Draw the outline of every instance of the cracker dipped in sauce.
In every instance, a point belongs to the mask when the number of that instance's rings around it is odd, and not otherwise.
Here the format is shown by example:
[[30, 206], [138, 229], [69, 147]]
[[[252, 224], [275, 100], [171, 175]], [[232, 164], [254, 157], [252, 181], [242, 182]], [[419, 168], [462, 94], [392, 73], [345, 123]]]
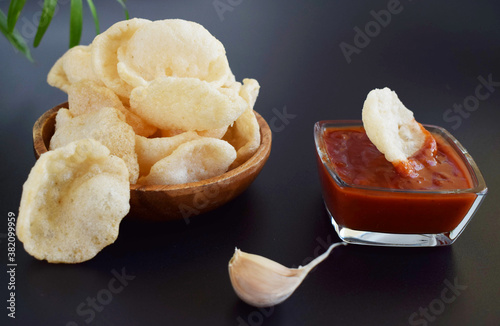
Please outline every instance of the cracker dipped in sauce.
[[456, 146], [443, 136], [430, 132], [414, 119], [412, 111], [405, 108], [395, 93], [388, 88], [372, 90], [367, 97], [363, 110], [363, 124], [321, 127], [322, 149], [318, 152], [319, 174], [323, 189], [323, 197], [327, 208], [339, 227], [354, 230], [403, 234], [434, 234], [454, 231], [470, 210], [478, 195], [468, 190], [474, 188], [476, 182], [462, 156], [457, 151]]
[[[425, 165], [433, 165], [437, 164], [433, 159], [436, 153], [436, 142], [433, 136], [419, 123], [415, 119], [412, 111], [406, 108], [395, 93], [388, 88], [382, 89], [374, 89], [368, 94], [363, 107], [362, 114], [363, 124], [367, 135], [370, 140], [385, 157], [388, 161], [392, 163], [399, 174], [413, 178], [418, 176], [418, 171], [423, 169]], [[418, 160], [413, 157], [417, 152], [421, 152], [427, 155], [426, 164]]]
[[399, 161], [396, 165], [387, 161], [385, 157], [369, 139], [363, 127], [353, 127], [349, 129], [330, 129], [324, 135], [328, 153], [340, 176], [348, 184], [396, 189], [432, 190], [439, 189], [465, 189], [471, 187], [471, 177], [466, 171], [466, 167], [453, 149], [438, 135], [427, 137], [428, 141], [432, 138], [432, 147], [427, 140], [423, 147], [408, 159], [410, 168], [417, 166], [419, 170], [408, 176], [403, 173], [408, 170], [402, 168]]
[[368, 95], [362, 111], [363, 121], [363, 127], [346, 130], [331, 130], [325, 137], [329, 154], [336, 166], [340, 175], [346, 182], [359, 185], [396, 189], [430, 190], [443, 189], [465, 189], [471, 186], [470, 176], [466, 172], [466, 167], [453, 149], [438, 135], [433, 135], [414, 119], [413, 112], [406, 108], [395, 93], [388, 88], [372, 90]]

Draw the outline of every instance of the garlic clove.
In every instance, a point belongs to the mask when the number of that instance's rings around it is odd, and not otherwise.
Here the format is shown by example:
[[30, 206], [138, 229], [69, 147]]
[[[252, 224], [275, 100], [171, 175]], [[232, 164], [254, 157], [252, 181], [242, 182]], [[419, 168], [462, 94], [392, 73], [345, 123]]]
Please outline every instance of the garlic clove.
[[340, 242], [330, 246], [326, 252], [319, 256], [308, 264], [297, 268], [288, 268], [276, 262], [262, 256], [246, 253], [236, 248], [233, 256], [229, 262], [228, 268], [231, 282], [234, 289], [239, 298], [252, 306], [261, 307], [267, 307], [276, 305], [286, 300], [296, 289], [311, 270], [328, 256], [332, 249], [340, 245], [345, 245], [346, 243]]

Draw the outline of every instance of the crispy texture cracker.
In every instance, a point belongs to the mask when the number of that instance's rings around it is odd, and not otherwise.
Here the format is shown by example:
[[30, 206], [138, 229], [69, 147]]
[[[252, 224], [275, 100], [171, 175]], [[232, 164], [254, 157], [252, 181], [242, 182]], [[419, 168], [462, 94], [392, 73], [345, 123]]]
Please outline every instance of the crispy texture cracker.
[[[210, 137], [220, 139], [225, 135], [229, 126], [226, 126], [221, 128], [204, 130], [196, 131], [197, 134], [203, 137]], [[187, 131], [179, 129], [169, 129], [167, 130], [162, 130], [160, 131], [161, 137], [170, 137], [183, 133], [187, 132]]]
[[260, 87], [260, 86], [257, 80], [248, 78], [244, 78], [246, 79], [243, 79], [243, 85], [240, 87], [239, 92], [240, 96], [245, 99], [249, 105], [250, 108], [253, 109], [255, 105], [259, 93]]
[[205, 130], [197, 131], [197, 132], [200, 136], [205, 137], [210, 137], [220, 139], [224, 136], [227, 131], [229, 126], [223, 126], [225, 127], [214, 129]]
[[232, 169], [246, 162], [256, 152], [260, 145], [261, 140], [260, 135], [260, 128], [253, 110], [249, 108], [242, 114], [228, 130], [223, 139], [229, 142], [237, 151], [237, 157], [230, 167]]
[[395, 92], [386, 87], [383, 89], [375, 89], [370, 92], [365, 100], [362, 112], [362, 117], [363, 123], [366, 133], [370, 140], [385, 157], [390, 162], [395, 166], [399, 173], [412, 177], [416, 176], [416, 172], [420, 167], [413, 164], [408, 159], [418, 151], [423, 148], [426, 143], [426, 139], [430, 136], [430, 143], [434, 143], [434, 151], [435, 149], [435, 141], [430, 133], [421, 126], [414, 118], [413, 112], [407, 109], [399, 99]]
[[158, 128], [148, 123], [130, 110], [130, 108], [125, 106], [122, 111], [125, 115], [126, 122], [131, 126], [136, 134], [140, 136], [147, 137], [151, 136], [157, 132]]
[[91, 45], [86, 46], [84, 45], [78, 45], [68, 50], [63, 57], [63, 68], [65, 72], [70, 83], [73, 84], [83, 80], [91, 80], [101, 85], [104, 85], [100, 80], [98, 76], [94, 72], [92, 67], [91, 56]]
[[244, 79], [243, 84], [238, 88], [240, 96], [248, 103], [248, 108], [235, 122], [228, 130], [223, 139], [227, 141], [237, 149], [237, 157], [230, 167], [232, 169], [244, 163], [255, 153], [260, 145], [260, 128], [253, 110], [259, 92], [260, 86], [258, 82], [254, 79]]
[[51, 86], [58, 88], [67, 93], [70, 83], [67, 76], [63, 66], [63, 57], [60, 57], [51, 68], [47, 76], [47, 83]]
[[91, 54], [92, 66], [95, 73], [106, 86], [122, 97], [128, 98], [133, 87], [122, 80], [118, 73], [117, 66], [118, 62], [117, 53], [119, 47], [130, 39], [139, 28], [152, 22], [146, 19], [133, 18], [128, 20], [118, 22], [113, 25], [104, 32], [98, 35], [93, 41]]
[[74, 116], [98, 110], [104, 107], [112, 107], [124, 114], [126, 122], [133, 127], [135, 133], [142, 136], [147, 137], [153, 134], [157, 131], [157, 128], [149, 124], [125, 107], [119, 97], [112, 91], [104, 86], [91, 80], [83, 80], [71, 85], [68, 89], [68, 95], [69, 109], [72, 115]]
[[17, 223], [17, 235], [28, 253], [38, 259], [54, 263], [78, 263], [89, 260], [105, 247], [115, 241], [118, 235], [120, 221], [128, 213], [130, 194], [127, 168], [123, 160], [110, 154], [108, 149], [95, 140], [83, 139], [69, 144], [63, 147], [42, 154], [31, 171], [24, 185]]
[[224, 46], [201, 25], [194, 22], [177, 19], [167, 19], [152, 22], [139, 28], [129, 40], [121, 45], [117, 52], [119, 61], [117, 67], [120, 77], [130, 85], [135, 86], [146, 86], [148, 82], [161, 77], [188, 77], [195, 78], [212, 83], [217, 87], [222, 86], [230, 77], [231, 73], [225, 52]]
[[62, 147], [74, 141], [87, 138], [91, 138], [100, 142], [110, 150], [111, 154], [122, 158], [126, 164], [130, 174], [130, 183], [136, 183], [139, 173], [139, 167], [135, 150], [135, 135], [132, 127], [123, 121], [123, 115], [117, 110], [113, 108], [103, 108], [99, 110], [72, 117], [68, 110], [64, 109], [60, 109], [56, 117], [56, 125], [55, 132], [51, 139], [49, 148], [52, 150]]
[[175, 129], [188, 130], [202, 130], [222, 128], [229, 125], [241, 115], [248, 105], [242, 97], [232, 89], [224, 88], [217, 88], [207, 82], [192, 78], [184, 78], [165, 77], [156, 79], [145, 87], [138, 87], [133, 90], [130, 98], [131, 110], [149, 123], [163, 130]]
[[161, 184], [166, 185], [180, 184], [199, 181], [220, 175], [226, 172], [231, 163], [236, 159], [236, 151], [230, 144], [225, 141], [213, 138], [204, 138], [189, 141], [181, 145], [168, 156], [162, 159], [152, 166], [149, 175], [140, 178], [138, 183], [145, 185], [157, 185]]
[[123, 105], [118, 96], [111, 90], [91, 80], [83, 80], [73, 84], [68, 88], [68, 100], [70, 113], [74, 116], [79, 116], [79, 115], [91, 112], [96, 111], [104, 107], [112, 107], [121, 111], [125, 110]]
[[70, 86], [73, 84], [83, 80], [91, 80], [101, 85], [103, 85], [98, 76], [93, 72], [91, 61], [91, 46], [80, 45], [72, 48], [65, 52], [65, 54], [58, 59], [49, 72], [47, 78], [48, 84], [52, 86], [60, 89], [67, 93]]
[[188, 131], [169, 137], [147, 138], [140, 136], [136, 136], [136, 148], [141, 176], [145, 176], [149, 173], [151, 168], [155, 163], [169, 155], [182, 144], [192, 140], [201, 138], [195, 131]]
[[179, 129], [178, 129], [163, 129], [165, 130], [160, 130], [160, 136], [163, 137], [170, 137], [178, 135], [183, 133], [187, 131]]

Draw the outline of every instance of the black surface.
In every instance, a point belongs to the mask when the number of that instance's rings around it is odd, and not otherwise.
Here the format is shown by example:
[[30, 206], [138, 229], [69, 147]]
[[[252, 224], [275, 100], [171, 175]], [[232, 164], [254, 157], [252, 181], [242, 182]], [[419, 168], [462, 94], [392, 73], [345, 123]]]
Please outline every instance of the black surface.
[[[340, 48], [341, 41], [353, 45], [356, 26], [361, 28], [374, 19], [370, 12], [385, 9], [391, 1], [220, 1], [234, 5], [219, 18], [212, 1], [131, 1], [127, 3], [132, 16], [151, 19], [180, 18], [200, 22], [225, 45], [231, 67], [238, 80], [251, 76], [261, 83], [261, 91], [255, 108], [268, 121], [275, 120], [272, 153], [261, 174], [246, 192], [223, 208], [184, 222], [152, 224], [123, 220], [118, 240], [90, 261], [79, 265], [54, 265], [34, 260], [17, 241], [16, 262], [16, 319], [7, 318], [7, 310], [2, 306], [1, 325], [413, 325], [500, 325], [500, 258], [498, 186], [500, 98], [499, 86], [458, 126], [444, 117], [445, 112], [474, 93], [480, 75], [500, 82], [500, 5], [495, 1], [400, 1], [400, 12], [348, 63]], [[420, 122], [443, 126], [452, 132], [470, 152], [482, 171], [490, 192], [467, 229], [451, 247], [407, 249], [349, 246], [339, 248], [308, 277], [288, 301], [271, 309], [260, 310], [238, 301], [229, 281], [227, 265], [235, 247], [268, 257], [288, 266], [298, 266], [325, 249], [322, 244], [339, 240], [329, 222], [323, 206], [315, 167], [312, 129], [315, 121], [330, 119], [360, 119], [363, 102], [369, 90], [386, 86], [394, 89]], [[22, 186], [34, 162], [31, 134], [33, 123], [46, 109], [66, 100], [65, 93], [46, 85], [46, 74], [68, 45], [69, 1], [62, 1], [61, 7], [40, 46], [33, 53], [37, 63], [31, 64], [13, 50], [4, 38], [0, 37], [1, 161], [1, 262], [0, 285], [4, 306], [8, 296], [6, 271], [7, 247], [7, 217], [9, 210], [17, 214]], [[116, 1], [98, 1], [97, 6], [103, 30], [124, 16]], [[34, 1], [29, 1], [18, 25], [26, 37], [33, 39], [30, 24], [41, 7]], [[134, 277], [111, 298], [107, 289], [116, 272]], [[82, 44], [91, 43], [95, 31], [86, 7]], [[285, 109], [295, 117], [282, 125], [274, 118]], [[460, 285], [456, 293], [448, 290], [445, 304], [441, 296], [450, 282]], [[97, 308], [86, 307], [88, 298], [97, 298]], [[0, 0], [0, 8], [6, 13], [9, 2]]]

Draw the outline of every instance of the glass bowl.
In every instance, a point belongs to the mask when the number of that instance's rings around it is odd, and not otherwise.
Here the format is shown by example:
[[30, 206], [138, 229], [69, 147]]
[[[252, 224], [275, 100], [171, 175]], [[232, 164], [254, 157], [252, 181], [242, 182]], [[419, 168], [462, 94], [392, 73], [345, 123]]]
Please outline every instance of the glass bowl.
[[314, 134], [319, 174], [324, 202], [332, 223], [339, 237], [345, 242], [366, 245], [405, 247], [429, 247], [450, 245], [455, 241], [465, 228], [479, 207], [487, 192], [486, 184], [476, 164], [465, 148], [446, 130], [438, 126], [424, 125], [431, 133], [441, 136], [451, 147], [462, 161], [471, 177], [473, 188], [445, 190], [402, 190], [350, 184], [340, 178], [328, 155], [324, 136], [325, 130], [332, 128], [347, 127], [362, 127], [362, 121], [354, 120], [330, 121], [318, 121], [314, 127]]

